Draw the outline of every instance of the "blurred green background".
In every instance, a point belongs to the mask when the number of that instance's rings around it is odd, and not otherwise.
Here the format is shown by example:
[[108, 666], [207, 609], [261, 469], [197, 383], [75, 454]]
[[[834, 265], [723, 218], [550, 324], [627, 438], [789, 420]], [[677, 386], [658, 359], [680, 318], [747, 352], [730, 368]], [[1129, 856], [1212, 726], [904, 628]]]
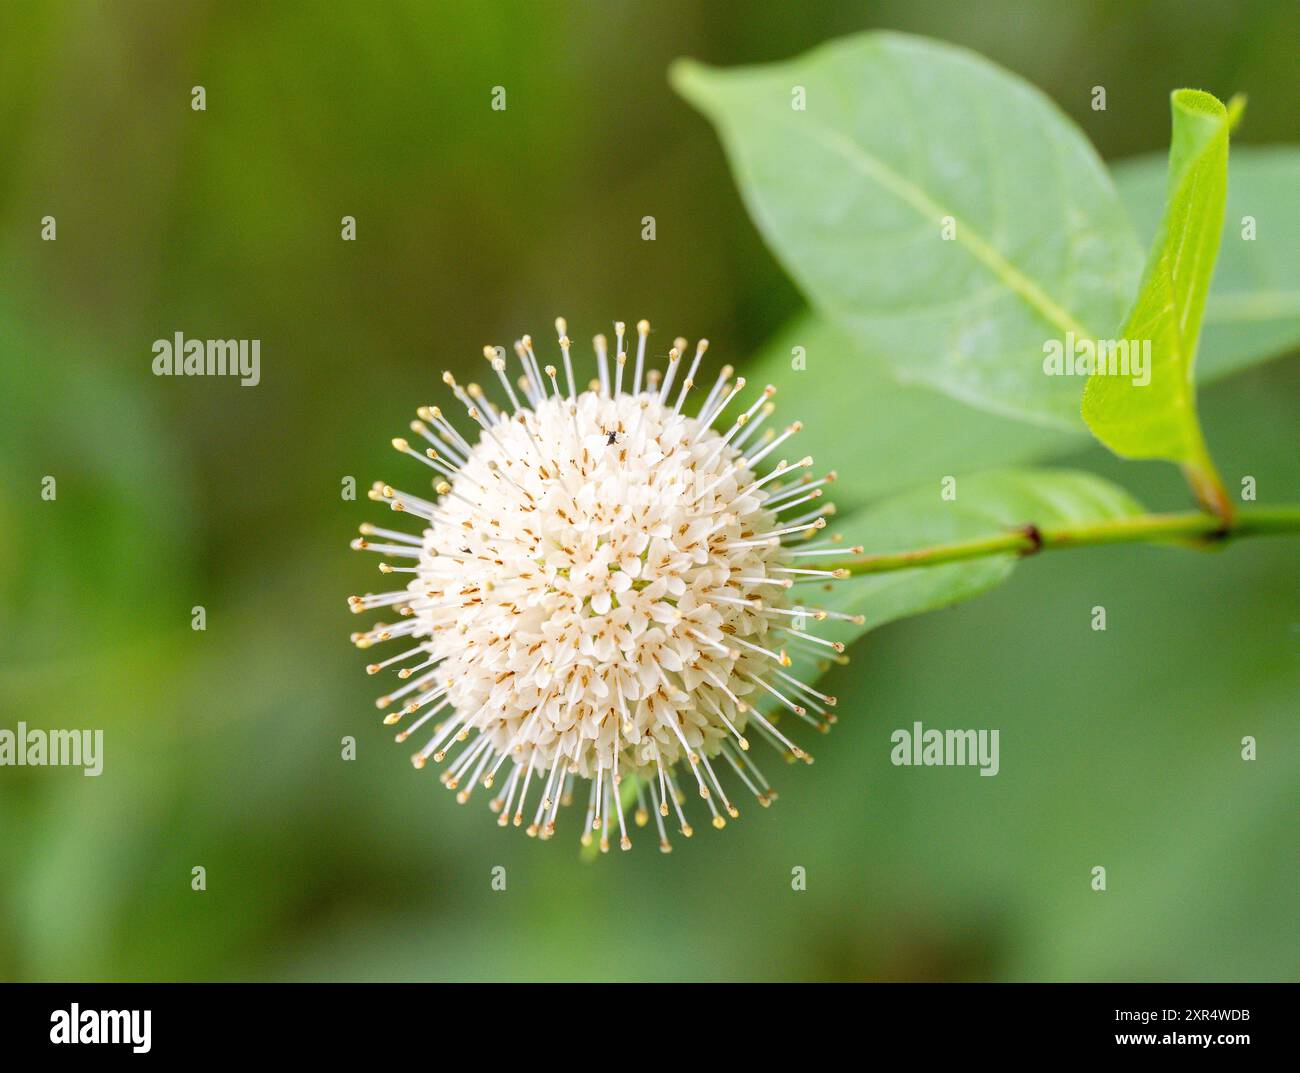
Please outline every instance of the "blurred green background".
[[[1298, 976], [1295, 544], [1248, 541], [1217, 555], [1128, 547], [1037, 559], [990, 597], [871, 633], [831, 680], [842, 718], [811, 768], [774, 770], [781, 802], [660, 854], [645, 835], [631, 853], [580, 862], [573, 816], [546, 845], [498, 828], [481, 799], [462, 809], [379, 723], [344, 598], [379, 579], [346, 545], [373, 505], [340, 500], [340, 483], [408, 473], [387, 446], [420, 404], [441, 401], [440, 371], [482, 370], [480, 349], [567, 316], [575, 338], [645, 315], [665, 334], [708, 335], [726, 361], [756, 353], [802, 305], [747, 219], [712, 131], [665, 83], [667, 63], [683, 54], [722, 64], [780, 59], [859, 28], [895, 28], [966, 44], [1042, 86], [1111, 160], [1168, 146], [1168, 90], [1183, 85], [1251, 95], [1241, 143], [1295, 140], [1294, 3], [635, 3], [43, 3], [0, 8], [0, 488], [0, 726], [104, 727], [105, 774], [0, 767], [0, 979], [1278, 979]], [[1264, 502], [1296, 498], [1295, 362], [1283, 360], [1207, 391], [1204, 422], [1229, 485], [1252, 473]], [[1001, 728], [1001, 773], [891, 767], [889, 733], [918, 719], [928, 726]], [[262, 340], [262, 385], [151, 376], [151, 341], [173, 334]], [[1116, 477], [1157, 508], [1185, 502], [1172, 468], [1118, 463], [1096, 449], [1064, 459]], [[872, 466], [845, 428], [839, 467]], [[1092, 605], [1108, 607], [1108, 632], [1088, 628]], [[358, 241], [339, 241], [341, 216], [356, 216]], [[1087, 106], [1095, 84], [1108, 87], [1107, 112]], [[207, 632], [190, 630], [191, 606], [207, 607]], [[44, 215], [57, 217], [58, 241], [39, 241]], [[43, 475], [58, 477], [58, 500], [40, 500]], [[1259, 740], [1258, 761], [1239, 758], [1244, 734]], [[508, 868], [508, 891], [490, 891], [494, 865]], [[207, 892], [190, 891], [192, 866], [207, 868]], [[507, 111], [489, 109], [492, 86], [507, 87]], [[1088, 885], [1096, 864], [1109, 871], [1104, 895]], [[657, 241], [640, 240], [642, 216], [656, 216]], [[342, 736], [357, 737], [357, 760], [340, 760]], [[807, 868], [808, 891], [791, 891], [792, 867]], [[207, 88], [207, 111], [190, 110], [194, 84]]]

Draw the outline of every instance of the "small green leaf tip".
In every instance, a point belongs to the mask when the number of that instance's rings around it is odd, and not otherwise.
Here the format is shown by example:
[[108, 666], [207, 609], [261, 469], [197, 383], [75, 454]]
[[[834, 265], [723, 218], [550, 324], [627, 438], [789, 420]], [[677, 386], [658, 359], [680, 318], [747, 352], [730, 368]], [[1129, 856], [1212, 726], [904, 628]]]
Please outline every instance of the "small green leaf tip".
[[1228, 523], [1234, 511], [1212, 460], [1197, 417], [1195, 363], [1204, 312], [1220, 244], [1226, 201], [1229, 131], [1244, 109], [1244, 98], [1235, 97], [1230, 108], [1203, 90], [1181, 89], [1171, 93], [1172, 129], [1164, 213], [1151, 246], [1141, 288], [1117, 341], [1143, 356], [1141, 377], [1123, 377], [1100, 363], [1087, 382], [1082, 405], [1084, 419], [1099, 441], [1122, 457], [1163, 459], [1180, 465], [1199, 504]]

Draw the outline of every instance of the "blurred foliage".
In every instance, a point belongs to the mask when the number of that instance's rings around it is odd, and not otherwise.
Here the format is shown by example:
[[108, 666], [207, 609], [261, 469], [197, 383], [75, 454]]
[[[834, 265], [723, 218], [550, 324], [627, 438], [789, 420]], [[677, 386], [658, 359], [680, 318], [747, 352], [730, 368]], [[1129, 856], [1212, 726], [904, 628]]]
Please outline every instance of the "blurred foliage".
[[[377, 720], [343, 601], [374, 569], [345, 548], [369, 505], [340, 501], [340, 479], [396, 473], [389, 441], [419, 404], [439, 399], [439, 371], [481, 368], [480, 348], [567, 314], [575, 336], [645, 315], [665, 334], [708, 335], [726, 360], [756, 351], [801, 305], [747, 220], [711, 131], [665, 84], [667, 63], [682, 54], [721, 64], [777, 59], [862, 27], [891, 27], [964, 43], [1042, 86], [1110, 159], [1167, 145], [1167, 91], [1183, 84], [1252, 96], [1241, 142], [1293, 139], [1294, 4], [890, 4], [680, 3], [253, 4], [51, 3], [0, 8], [0, 252], [8, 269], [0, 304], [0, 724], [105, 728], [105, 773], [0, 768], [0, 979], [363, 979], [1289, 978], [1300, 960], [1294, 929], [1296, 783], [1294, 545], [1259, 541], [1212, 554], [1138, 548], [1086, 550], [1030, 563], [990, 597], [873, 632], [829, 679], [842, 719], [811, 767], [775, 771], [781, 802], [659, 855], [644, 835], [632, 853], [581, 865], [572, 818], [546, 846], [498, 829], [481, 801], [461, 810], [428, 772], [418, 776]], [[1254, 474], [1262, 503], [1295, 497], [1294, 363], [1283, 361], [1209, 389], [1201, 413], [1227, 482]], [[151, 376], [151, 341], [174, 333], [262, 339], [261, 386]], [[1002, 729], [1002, 773], [890, 767], [889, 732], [913, 723]], [[1063, 460], [1122, 482], [1152, 508], [1184, 501], [1160, 466], [1118, 463], [1095, 448]], [[887, 466], [848, 421], [817, 433], [822, 463], [867, 471]], [[904, 429], [942, 467], [949, 401], [913, 399]], [[825, 385], [844, 395], [858, 387], [847, 360]], [[1090, 892], [1089, 868], [1107, 865], [1110, 890]], [[1108, 86], [1109, 111], [1088, 109], [1092, 85]], [[490, 892], [489, 868], [507, 866], [509, 891]], [[358, 218], [358, 242], [338, 241], [342, 215]], [[980, 416], [1010, 449], [1022, 432]], [[1095, 603], [1109, 608], [1106, 634], [1087, 626]], [[508, 87], [508, 111], [488, 109], [492, 85]], [[58, 501], [38, 498], [42, 475], [58, 476]], [[40, 242], [39, 220], [57, 216], [58, 242]], [[1261, 743], [1255, 763], [1238, 759], [1243, 734]], [[193, 605], [207, 606], [207, 632], [188, 629]], [[657, 216], [657, 242], [639, 240], [642, 216]], [[338, 759], [343, 735], [358, 737], [357, 761]], [[207, 112], [189, 110], [193, 84], [207, 87]], [[193, 865], [207, 867], [208, 891], [189, 890]], [[790, 891], [793, 866], [808, 868], [808, 892]]]

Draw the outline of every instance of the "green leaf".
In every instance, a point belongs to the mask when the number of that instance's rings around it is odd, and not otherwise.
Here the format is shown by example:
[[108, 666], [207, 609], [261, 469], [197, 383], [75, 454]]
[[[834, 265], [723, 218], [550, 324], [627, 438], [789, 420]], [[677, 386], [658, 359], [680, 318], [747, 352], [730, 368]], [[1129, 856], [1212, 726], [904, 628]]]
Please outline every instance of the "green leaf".
[[901, 34], [873, 33], [842, 39], [787, 63], [722, 71], [681, 60], [671, 70], [674, 86], [717, 125], [750, 212], [769, 244], [819, 312], [853, 338], [859, 349], [889, 366], [901, 380], [929, 385], [975, 406], [1042, 424], [1078, 430], [1079, 379], [1043, 375], [1044, 342], [1068, 333], [1092, 337], [1112, 335], [1130, 303], [1140, 272], [1140, 248], [1105, 168], [1083, 135], [1048, 99], [1024, 81], [963, 49]]
[[[1015, 422], [967, 405], [931, 388], [898, 382], [888, 370], [856, 351], [852, 338], [814, 314], [805, 313], [792, 319], [743, 370], [752, 383], [770, 383], [779, 388], [774, 400], [782, 425], [797, 420], [804, 425], [797, 439], [799, 453], [811, 454], [822, 467], [835, 467], [834, 499], [842, 509], [861, 506], [872, 500], [924, 484], [936, 488], [941, 477], [1031, 462], [1077, 449], [1090, 443], [1081, 422], [1076, 433]], [[794, 368], [796, 360], [807, 367]]]
[[1099, 440], [1122, 457], [1165, 459], [1182, 465], [1201, 501], [1219, 513], [1229, 509], [1204, 442], [1196, 412], [1194, 368], [1198, 337], [1222, 232], [1226, 193], [1229, 130], [1236, 116], [1215, 97], [1202, 91], [1178, 90], [1172, 96], [1173, 128], [1165, 212], [1150, 251], [1141, 290], [1117, 338], [1151, 348], [1148, 377], [1118, 375], [1100, 368], [1089, 379], [1083, 399], [1083, 417]]
[[[1300, 215], [1294, 211], [1294, 192], [1300, 188], [1300, 148], [1292, 146], [1233, 147], [1229, 162], [1225, 219], [1218, 260], [1203, 319], [1197, 371], [1199, 384], [1300, 347], [1300, 261], [1295, 252], [1300, 246]], [[1160, 225], [1167, 193], [1168, 160], [1164, 154], [1150, 154], [1117, 163], [1111, 170], [1121, 197], [1140, 234], [1154, 234]]]
[[[855, 351], [853, 339], [811, 312], [795, 315], [743, 369], [752, 382], [774, 384], [779, 390], [775, 399], [782, 422], [802, 421], [798, 447], [824, 465], [836, 467], [835, 502], [850, 509], [870, 501], [948, 475], [962, 475], [993, 468], [1037, 463], [1079, 451], [1091, 442], [1082, 423], [1077, 434], [1010, 421], [958, 402], [934, 389], [899, 383], [889, 371]], [[1207, 343], [1198, 366], [1198, 381], [1203, 387], [1221, 381], [1266, 357], [1293, 347], [1300, 324], [1270, 315], [1248, 325], [1242, 318], [1223, 321], [1218, 338], [1225, 342], [1227, 356], [1214, 361]], [[1235, 258], [1240, 268], [1229, 276], [1227, 258], [1222, 256], [1207, 312], [1206, 339], [1211, 337], [1215, 296], [1230, 279], [1243, 281], [1240, 287], [1227, 288], [1232, 309], [1279, 308], [1284, 292], [1280, 289], [1250, 290], [1249, 278], [1284, 280], [1285, 265], [1269, 251], [1266, 262], [1250, 253]], [[806, 368], [794, 369], [796, 349]]]
[[[1030, 523], [1043, 527], [1097, 522], [1142, 513], [1142, 506], [1121, 488], [1089, 473], [1062, 469], [1006, 469], [958, 478], [955, 500], [942, 500], [939, 483], [907, 492], [837, 522], [836, 531], [864, 547], [865, 554], [900, 551], [996, 534], [1008, 527]], [[861, 623], [822, 623], [832, 628], [817, 632], [847, 644], [862, 634], [885, 623], [962, 601], [992, 588], [1010, 576], [1018, 558], [1012, 554], [865, 576], [838, 581], [826, 595], [828, 609], [864, 616]]]

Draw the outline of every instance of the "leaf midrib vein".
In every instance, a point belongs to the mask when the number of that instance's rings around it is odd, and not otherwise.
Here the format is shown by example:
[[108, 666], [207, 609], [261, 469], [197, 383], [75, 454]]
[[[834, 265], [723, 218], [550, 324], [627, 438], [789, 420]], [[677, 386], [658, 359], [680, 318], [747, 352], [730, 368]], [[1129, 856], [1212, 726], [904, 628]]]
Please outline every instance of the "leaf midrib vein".
[[[1062, 332], [1072, 332], [1078, 337], [1092, 338], [1092, 334], [1036, 283], [1007, 260], [967, 222], [959, 220], [955, 240], [1008, 288], [1026, 302], [1039, 316]], [[800, 117], [811, 129], [812, 134], [862, 173], [893, 194], [924, 217], [936, 221], [955, 214], [944, 209], [921, 188], [898, 173], [853, 140], [811, 119], [805, 113]]]

